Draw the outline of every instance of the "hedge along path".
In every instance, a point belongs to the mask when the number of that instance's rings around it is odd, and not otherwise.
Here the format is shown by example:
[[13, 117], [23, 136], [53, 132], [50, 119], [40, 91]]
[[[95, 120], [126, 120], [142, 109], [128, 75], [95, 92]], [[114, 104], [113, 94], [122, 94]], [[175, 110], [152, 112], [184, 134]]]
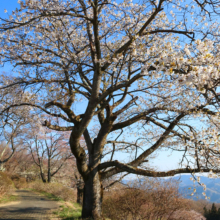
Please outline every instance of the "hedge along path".
[[3, 205], [0, 205], [0, 219], [30, 219], [28, 220], [35, 219], [51, 219], [49, 220], [55, 219], [59, 219], [52, 212], [59, 208], [59, 203], [55, 201], [53, 201], [45, 197], [30, 191], [26, 190], [17, 190], [16, 193], [19, 197], [20, 198], [19, 202], [15, 202]]

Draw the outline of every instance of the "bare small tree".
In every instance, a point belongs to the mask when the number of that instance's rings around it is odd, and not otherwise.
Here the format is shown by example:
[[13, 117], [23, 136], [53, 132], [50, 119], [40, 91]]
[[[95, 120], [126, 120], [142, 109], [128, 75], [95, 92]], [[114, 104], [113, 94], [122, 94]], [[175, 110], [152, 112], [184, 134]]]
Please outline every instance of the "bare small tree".
[[71, 159], [72, 155], [71, 151], [69, 150], [68, 143], [68, 139], [66, 139], [64, 134], [56, 132], [52, 132], [47, 129], [43, 133], [36, 135], [31, 134], [30, 139], [28, 139], [27, 146], [34, 162], [38, 167], [39, 169], [41, 178], [43, 182], [51, 182], [52, 177], [56, 175], [61, 169], [67, 161], [69, 159]]
[[0, 150], [0, 171], [5, 171], [4, 164], [10, 160], [15, 153], [17, 148], [22, 149], [22, 136], [24, 135], [25, 129], [27, 122], [26, 118], [21, 115], [17, 117], [18, 116], [13, 115], [13, 116], [10, 115], [9, 117], [3, 124], [0, 128], [1, 130], [1, 137], [0, 141], [1, 145]]

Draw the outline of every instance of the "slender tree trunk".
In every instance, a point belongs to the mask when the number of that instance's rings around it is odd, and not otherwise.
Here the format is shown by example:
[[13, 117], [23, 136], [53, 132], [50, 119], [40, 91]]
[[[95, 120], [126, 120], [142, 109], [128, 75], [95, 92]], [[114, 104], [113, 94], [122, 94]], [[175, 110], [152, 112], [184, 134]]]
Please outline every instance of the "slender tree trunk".
[[102, 219], [102, 190], [101, 183], [98, 172], [93, 171], [90, 175], [85, 181], [83, 199], [83, 203], [82, 218], [85, 219], [91, 219], [98, 220]]
[[44, 174], [41, 166], [40, 167], [40, 175], [43, 182], [46, 183], [47, 182]]
[[47, 182], [50, 183], [51, 181], [51, 162], [49, 157], [48, 160], [48, 175], [47, 180], [48, 178]]
[[48, 182], [46, 181], [44, 173], [41, 172], [41, 178], [44, 183]]
[[0, 161], [0, 171], [2, 171], [3, 173], [4, 169], [4, 163]]
[[83, 195], [84, 187], [84, 183], [82, 179], [80, 179], [77, 183], [77, 203], [83, 205]]

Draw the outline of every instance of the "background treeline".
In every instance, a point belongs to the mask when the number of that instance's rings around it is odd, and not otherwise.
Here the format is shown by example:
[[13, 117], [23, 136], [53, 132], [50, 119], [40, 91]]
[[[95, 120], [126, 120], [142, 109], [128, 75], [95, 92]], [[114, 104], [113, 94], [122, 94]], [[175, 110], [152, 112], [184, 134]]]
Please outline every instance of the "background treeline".
[[220, 220], [220, 204], [217, 204], [217, 206], [214, 202], [211, 207], [212, 208], [208, 207], [204, 207], [204, 216], [205, 216], [207, 220]]

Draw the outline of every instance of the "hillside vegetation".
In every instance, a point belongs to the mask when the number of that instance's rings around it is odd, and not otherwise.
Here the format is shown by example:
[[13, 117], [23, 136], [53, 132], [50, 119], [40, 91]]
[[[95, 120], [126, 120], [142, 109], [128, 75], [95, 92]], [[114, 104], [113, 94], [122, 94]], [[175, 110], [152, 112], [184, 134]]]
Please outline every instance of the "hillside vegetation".
[[14, 188], [14, 184], [13, 182], [8, 175], [2, 172], [0, 172], [0, 199], [4, 196], [11, 193], [12, 192]]
[[[208, 210], [211, 208], [211, 204], [206, 200], [201, 200], [195, 201], [184, 198], [179, 191], [179, 182], [172, 179], [165, 181], [145, 178], [140, 181], [132, 181], [131, 183], [127, 182], [127, 184], [118, 184], [104, 191], [103, 202], [103, 213], [106, 219], [117, 220], [123, 220], [162, 219], [166, 220], [170, 219], [187, 220], [191, 219], [195, 220], [197, 219], [201, 220], [205, 219], [204, 214], [204, 210]], [[76, 189], [67, 187], [60, 183], [55, 182], [51, 183], [44, 183], [39, 180], [27, 183], [25, 178], [21, 177], [18, 175], [10, 175], [6, 173], [0, 172], [0, 202], [4, 203], [18, 199], [19, 198], [13, 197], [13, 192], [17, 189], [27, 188], [34, 191], [42, 194], [53, 200], [61, 202], [60, 209], [55, 212], [61, 219], [81, 219], [81, 205], [76, 203], [77, 197], [77, 193]], [[217, 207], [220, 207], [220, 204], [216, 204]]]

